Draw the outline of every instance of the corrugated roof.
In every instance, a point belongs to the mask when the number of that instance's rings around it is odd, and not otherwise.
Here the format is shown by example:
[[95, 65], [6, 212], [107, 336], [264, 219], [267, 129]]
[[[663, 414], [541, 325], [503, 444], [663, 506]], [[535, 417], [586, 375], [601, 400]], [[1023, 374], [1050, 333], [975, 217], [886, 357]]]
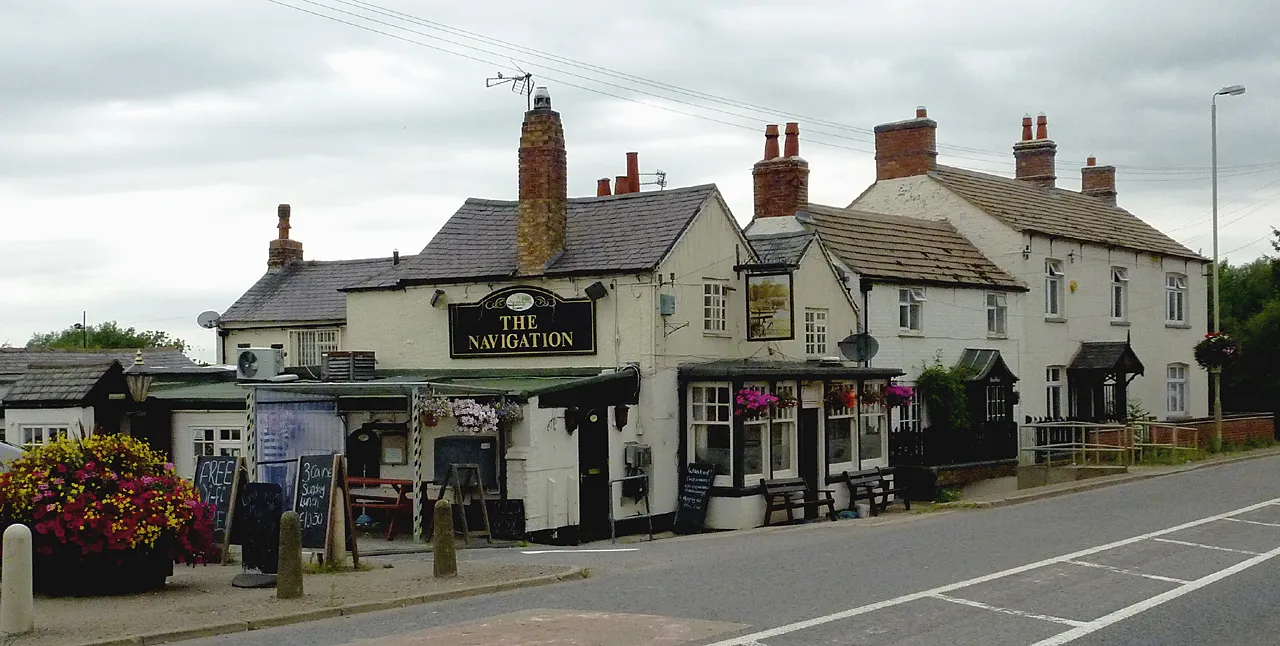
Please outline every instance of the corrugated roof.
[[1021, 290], [1026, 289], [1013, 277], [998, 267], [947, 222], [873, 213], [813, 204], [807, 204], [798, 216], [814, 228], [828, 249], [862, 276], [901, 283], [930, 283]]
[[761, 263], [773, 263], [794, 265], [799, 263], [814, 237], [813, 233], [809, 231], [803, 231], [751, 236], [747, 236]]
[[[276, 271], [268, 271], [221, 316], [221, 322], [228, 323], [295, 321], [346, 321], [346, 295], [340, 289], [364, 281], [370, 277], [393, 267], [392, 257], [333, 261], [308, 261], [292, 264]], [[400, 262], [401, 267], [411, 260], [412, 256], [402, 256]]]
[[119, 363], [113, 359], [107, 362], [65, 365], [30, 365], [23, 376], [17, 380], [6, 394], [3, 402], [6, 406], [22, 402], [64, 402], [73, 403], [83, 401], [95, 387], [114, 367], [118, 369]]
[[[667, 190], [633, 193], [615, 196], [569, 199], [567, 209], [566, 250], [547, 270], [547, 274], [640, 272], [654, 268], [674, 245], [681, 234], [704, 205], [718, 191], [713, 184]], [[454, 214], [421, 252], [394, 270], [387, 270], [367, 280], [348, 284], [351, 289], [381, 289], [407, 284], [514, 276], [516, 269], [516, 201], [501, 201], [470, 198]]]
[[[0, 380], [6, 375], [15, 377], [25, 372], [29, 364], [54, 365], [100, 364], [116, 360], [126, 367], [133, 364], [138, 349], [88, 350], [76, 350], [25, 348], [0, 348]], [[162, 369], [166, 372], [200, 372], [201, 368], [181, 351], [175, 348], [142, 349], [144, 361], [148, 369]]]
[[1021, 180], [945, 166], [939, 166], [928, 175], [984, 211], [1015, 229], [1099, 244], [1180, 257], [1203, 260], [1202, 257], [1122, 208], [1110, 205], [1097, 198], [1064, 189], [1041, 187]]

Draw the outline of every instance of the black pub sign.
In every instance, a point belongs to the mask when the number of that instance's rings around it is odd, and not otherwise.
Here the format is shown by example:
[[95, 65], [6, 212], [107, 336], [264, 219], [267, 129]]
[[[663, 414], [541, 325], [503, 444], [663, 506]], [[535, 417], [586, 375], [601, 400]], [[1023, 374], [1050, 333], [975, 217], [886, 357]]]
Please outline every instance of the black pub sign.
[[587, 298], [565, 299], [550, 291], [532, 286], [514, 286], [493, 291], [478, 302], [449, 304], [450, 357], [457, 358], [528, 356], [583, 355], [596, 353], [595, 302]]

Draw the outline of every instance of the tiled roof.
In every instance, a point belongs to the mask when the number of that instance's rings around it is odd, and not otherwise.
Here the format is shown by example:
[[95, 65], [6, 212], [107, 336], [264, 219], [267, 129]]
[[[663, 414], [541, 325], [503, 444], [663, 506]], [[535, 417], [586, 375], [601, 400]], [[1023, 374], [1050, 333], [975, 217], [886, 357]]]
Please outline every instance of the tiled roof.
[[[569, 199], [567, 209], [566, 249], [547, 270], [547, 275], [646, 271], [655, 267], [672, 247], [693, 218], [717, 191], [713, 184], [692, 187], [600, 197]], [[513, 276], [516, 270], [516, 201], [501, 201], [470, 198], [454, 214], [421, 252], [394, 270], [388, 270], [367, 280], [348, 284], [351, 289], [377, 289], [406, 284]]]
[[939, 165], [929, 175], [972, 204], [1015, 229], [1099, 244], [1186, 258], [1203, 259], [1195, 253], [1124, 209], [1110, 205], [1097, 198], [1064, 189], [1044, 188], [1016, 179]]
[[798, 264], [814, 237], [813, 233], [808, 231], [801, 231], [753, 236], [748, 234], [748, 239], [761, 263]]
[[1014, 277], [1003, 271], [946, 222], [880, 214], [809, 204], [797, 215], [816, 231], [828, 249], [858, 273], [866, 277], [901, 283], [912, 282], [1025, 290]]
[[1115, 341], [1113, 342], [1082, 342], [1076, 354], [1068, 366], [1068, 370], [1119, 370], [1126, 374], [1144, 374], [1144, 367], [1127, 341]]
[[[112, 360], [118, 361], [125, 367], [133, 364], [137, 349], [96, 350], [59, 350], [16, 348], [0, 348], [0, 381], [7, 375], [16, 376], [25, 372], [30, 364], [53, 365], [76, 365], [108, 363]], [[163, 368], [165, 372], [198, 371], [200, 367], [182, 352], [175, 348], [142, 349], [144, 361], [149, 370]]]
[[[222, 315], [221, 322], [228, 323], [295, 321], [346, 321], [346, 295], [340, 289], [361, 282], [378, 273], [393, 267], [392, 257], [382, 258], [330, 261], [307, 261], [289, 265], [277, 271], [268, 271]], [[411, 261], [411, 257], [401, 257], [401, 267]]]
[[4, 404], [9, 405], [22, 402], [64, 402], [73, 403], [83, 401], [108, 372], [120, 364], [114, 360], [104, 362], [63, 365], [30, 365], [22, 377], [16, 381], [5, 395]]

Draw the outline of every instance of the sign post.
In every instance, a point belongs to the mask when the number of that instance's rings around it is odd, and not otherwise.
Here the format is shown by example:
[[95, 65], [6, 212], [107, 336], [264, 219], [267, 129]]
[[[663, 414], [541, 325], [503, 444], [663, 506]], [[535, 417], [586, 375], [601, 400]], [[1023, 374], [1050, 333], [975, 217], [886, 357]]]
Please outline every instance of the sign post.
[[226, 563], [229, 558], [230, 537], [233, 523], [236, 515], [239, 494], [244, 484], [248, 481], [247, 468], [244, 458], [235, 456], [198, 456], [196, 466], [194, 484], [202, 501], [214, 506], [213, 524], [214, 528], [213, 542], [221, 550], [221, 562]]

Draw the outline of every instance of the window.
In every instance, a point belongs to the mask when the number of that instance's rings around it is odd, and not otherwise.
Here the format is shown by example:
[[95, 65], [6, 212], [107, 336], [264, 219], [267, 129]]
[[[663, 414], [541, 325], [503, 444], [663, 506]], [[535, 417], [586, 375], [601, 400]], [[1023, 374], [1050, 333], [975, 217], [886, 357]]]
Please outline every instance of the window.
[[24, 425], [20, 427], [21, 437], [21, 445], [25, 448], [35, 447], [51, 443], [57, 439], [68, 437], [68, 425]]
[[[754, 419], [744, 420], [743, 427], [744, 458], [743, 462], [744, 478], [744, 484], [749, 485], [758, 484], [758, 480], [765, 477], [764, 462], [766, 454], [764, 444], [765, 437], [768, 433], [769, 421], [768, 416]], [[744, 384], [744, 387], [763, 392], [769, 392], [768, 384]]]
[[828, 309], [806, 309], [804, 313], [805, 333], [805, 352], [807, 356], [814, 357], [826, 356], [827, 350], [827, 325]]
[[339, 343], [339, 331], [335, 328], [309, 330], [296, 330], [290, 332], [290, 338], [291, 356], [288, 361], [289, 365], [296, 367], [303, 366], [321, 366], [323, 353], [340, 350]]
[[1167, 368], [1167, 412], [1171, 414], [1187, 414], [1187, 376], [1188, 368], [1187, 364], [1169, 364]]
[[1003, 293], [986, 293], [987, 328], [988, 336], [1004, 337], [1007, 333], [1007, 295]]
[[1166, 323], [1186, 324], [1186, 301], [1187, 283], [1185, 275], [1171, 273], [1166, 275]]
[[922, 328], [922, 306], [925, 300], [923, 288], [901, 288], [899, 292], [899, 323], [900, 331], [907, 332], [920, 332]]
[[1126, 321], [1128, 313], [1128, 284], [1129, 280], [1127, 269], [1120, 267], [1111, 267], [1111, 321]]
[[690, 385], [690, 420], [693, 433], [694, 461], [708, 463], [715, 467], [717, 476], [730, 476], [732, 462], [731, 437], [733, 413], [732, 408], [733, 404], [729, 386], [725, 384], [696, 385]]
[[1003, 385], [988, 385], [986, 388], [986, 421], [1001, 421], [1009, 419], [1009, 412], [1006, 407], [1006, 403], [1008, 395], [1008, 387]]
[[863, 384], [863, 389], [859, 396], [857, 406], [859, 414], [859, 460], [876, 460], [882, 458], [884, 454], [885, 427], [887, 422], [886, 417], [886, 410], [882, 402], [882, 393], [885, 383], [874, 383], [868, 382]]
[[[854, 469], [853, 436], [857, 423], [856, 410], [845, 407], [841, 404], [835, 404], [833, 398], [828, 397], [825, 404], [826, 414], [825, 426], [826, 446], [826, 461], [830, 474], [837, 474], [841, 471]], [[853, 384], [835, 382], [827, 386], [833, 389], [852, 388]]]
[[[775, 407], [772, 413], [772, 420], [770, 424], [770, 462], [772, 477], [781, 477], [794, 476], [796, 423], [798, 405], [794, 407]], [[795, 398], [794, 384], [778, 384], [776, 394], [781, 398]]]
[[1049, 419], [1062, 419], [1062, 409], [1063, 381], [1064, 367], [1048, 367], [1046, 370], [1046, 414]]
[[704, 333], [721, 334], [726, 332], [727, 326], [727, 285], [719, 282], [707, 282], [703, 284], [704, 290]]
[[212, 428], [206, 427], [197, 427], [192, 429], [194, 457], [209, 456], [239, 456], [244, 454], [243, 430], [237, 427]]
[[1062, 318], [1064, 310], [1064, 300], [1063, 291], [1064, 275], [1062, 261], [1053, 259], [1046, 259], [1045, 264], [1045, 315], [1049, 318]]
[[900, 429], [910, 432], [917, 432], [921, 431], [923, 422], [921, 395], [921, 390], [917, 387], [913, 387], [912, 396], [905, 406], [900, 407]]

